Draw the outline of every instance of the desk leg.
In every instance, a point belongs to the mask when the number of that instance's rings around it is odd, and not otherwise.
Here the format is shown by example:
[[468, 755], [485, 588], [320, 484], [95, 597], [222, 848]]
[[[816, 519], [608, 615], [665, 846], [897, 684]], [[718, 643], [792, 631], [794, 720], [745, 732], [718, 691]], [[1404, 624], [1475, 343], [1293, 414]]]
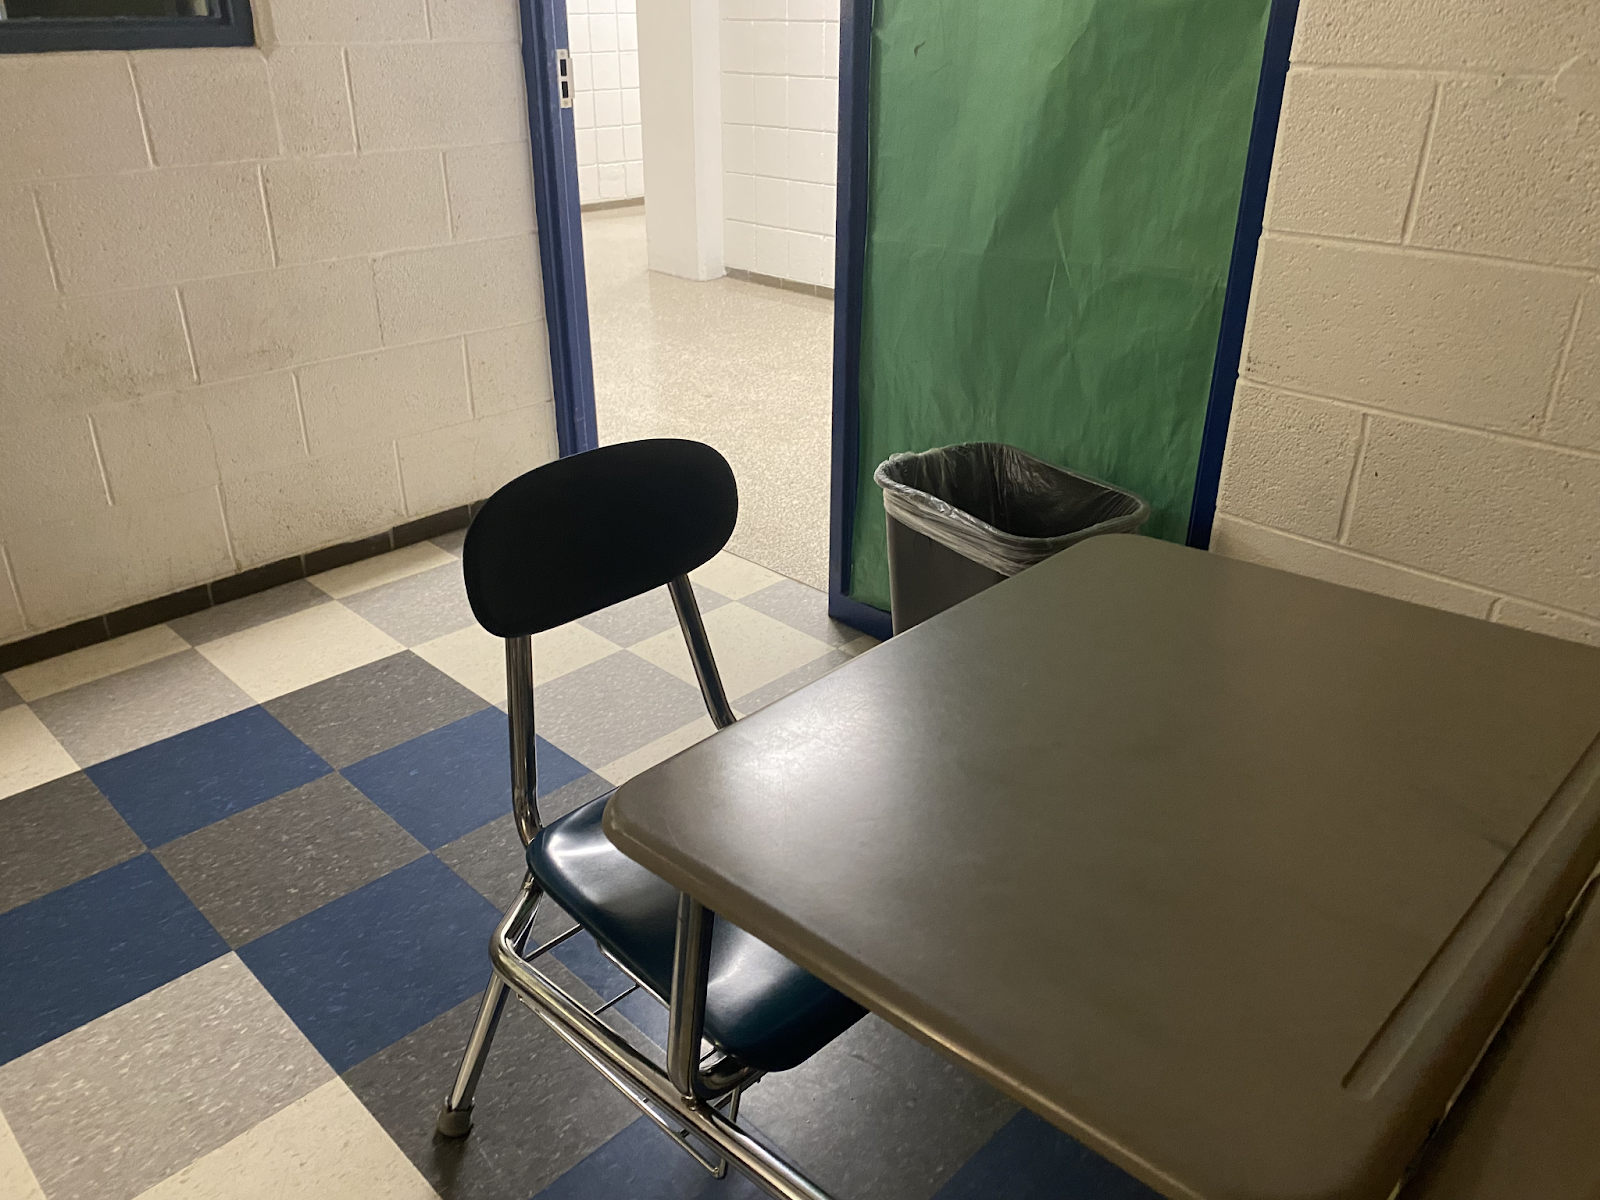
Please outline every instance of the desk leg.
[[679, 896], [674, 966], [670, 1000], [667, 1054], [667, 1073], [672, 1084], [687, 1101], [702, 1100], [699, 1072], [714, 921], [715, 915], [686, 893]]

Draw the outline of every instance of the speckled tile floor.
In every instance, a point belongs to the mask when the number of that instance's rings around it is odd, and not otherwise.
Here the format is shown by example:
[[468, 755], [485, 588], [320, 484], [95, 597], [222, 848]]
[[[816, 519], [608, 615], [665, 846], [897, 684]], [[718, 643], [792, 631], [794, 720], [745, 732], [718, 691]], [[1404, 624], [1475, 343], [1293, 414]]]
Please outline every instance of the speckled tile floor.
[[[464, 602], [456, 534], [8, 673], [0, 684], [0, 1196], [7, 1200], [752, 1200], [747, 1180], [713, 1181], [528, 1011], [508, 1009], [478, 1094], [473, 1134], [457, 1142], [433, 1131], [487, 976], [486, 940], [524, 871], [509, 808], [501, 644], [477, 628]], [[741, 1115], [844, 1200], [1150, 1200], [1138, 1184], [916, 1042], [869, 1016], [800, 1068], [764, 1079], [747, 1094]], [[599, 794], [711, 732], [664, 593], [643, 596], [536, 638], [539, 794], [547, 820]], [[727, 553], [694, 573], [707, 626], [739, 713], [760, 709], [873, 645], [827, 617], [824, 594]], [[550, 969], [590, 1004], [623, 990], [621, 977], [582, 936], [561, 946]], [[666, 1017], [655, 1001], [636, 993], [611, 1011], [625, 1033], [660, 1044]]]
[[604, 443], [659, 436], [686, 437], [710, 443], [730, 461], [740, 486], [741, 513], [730, 551], [819, 590], [827, 587], [833, 304], [829, 300], [730, 278], [696, 282], [647, 271], [643, 207], [628, 207], [585, 214], [583, 224], [599, 434]]

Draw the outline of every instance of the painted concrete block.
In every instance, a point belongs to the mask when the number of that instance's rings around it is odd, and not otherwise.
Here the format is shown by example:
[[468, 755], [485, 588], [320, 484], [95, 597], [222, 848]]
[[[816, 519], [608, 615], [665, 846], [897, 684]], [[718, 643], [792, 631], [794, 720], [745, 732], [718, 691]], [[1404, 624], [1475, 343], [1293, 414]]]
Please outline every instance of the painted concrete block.
[[219, 471], [224, 481], [255, 472], [305, 461], [308, 457], [293, 374], [287, 370], [233, 380], [194, 389], [204, 413]]
[[514, 143], [446, 150], [444, 157], [448, 181], [452, 235], [456, 240], [467, 241], [534, 232], [536, 221], [531, 168], [531, 149], [527, 143]]
[[264, 166], [267, 200], [281, 263], [310, 262], [440, 243], [450, 239], [443, 171], [437, 151], [408, 151], [281, 161]]
[[301, 368], [297, 373], [311, 456], [321, 457], [357, 446], [458, 423], [470, 418], [465, 357], [460, 338], [446, 341], [387, 349]]
[[363, 149], [390, 149], [508, 142], [526, 139], [526, 107], [520, 48], [511, 44], [477, 45], [440, 42], [392, 45], [353, 45], [348, 52], [359, 141]]
[[392, 41], [422, 41], [428, 37], [425, 0], [346, 0], [333, 4], [320, 0], [268, 0], [272, 30], [277, 42], [285, 45], [305, 43], [366, 43]]
[[373, 443], [347, 452], [264, 470], [225, 482], [222, 489], [229, 529], [242, 567], [257, 565], [301, 552], [390, 529], [404, 517], [393, 443]]
[[1234, 515], [1325, 541], [1337, 541], [1342, 509], [1360, 444], [1361, 413], [1333, 403], [1291, 396], [1265, 387], [1241, 382], [1236, 392], [1218, 507]]
[[1299, 69], [1289, 74], [1277, 144], [1267, 222], [1268, 228], [1392, 242], [1400, 241], [1432, 108], [1436, 84], [1424, 76], [1315, 71]]
[[32, 190], [24, 187], [0, 185], [0, 261], [5, 272], [5, 281], [0, 286], [0, 306], [51, 300], [56, 296], [47, 247], [37, 213]]
[[1591, 281], [1585, 292], [1570, 351], [1544, 434], [1551, 441], [1600, 451], [1600, 280]]
[[82, 413], [115, 397], [176, 388], [194, 379], [176, 293], [169, 287], [9, 308], [0, 326], [0, 425], [47, 414]]
[[1491, 593], [1431, 577], [1396, 563], [1376, 561], [1335, 546], [1306, 539], [1218, 513], [1210, 549], [1227, 556], [1358, 589], [1476, 617], [1487, 617], [1495, 596]]
[[202, 400], [193, 389], [103, 408], [91, 414], [113, 503], [122, 505], [190, 492], [215, 485], [219, 476]]
[[113, 176], [77, 179], [39, 186], [39, 197], [63, 290], [70, 294], [177, 282], [198, 277], [258, 270], [272, 266], [271, 248], [255, 164], [180, 167]]
[[547, 403], [552, 399], [547, 329], [541, 321], [468, 335], [466, 341], [472, 403], [475, 414], [481, 416]]
[[1294, 61], [1310, 62], [1551, 72], [1578, 54], [1600, 52], [1600, 8], [1588, 0], [1308, 0], [1300, 6], [1293, 52]]
[[511, 479], [555, 458], [556, 450], [553, 406], [542, 405], [510, 411], [399, 440], [397, 446], [409, 512], [419, 515], [458, 506], [489, 495]]
[[210, 381], [260, 372], [377, 348], [380, 341], [370, 265], [365, 259], [350, 259], [192, 282], [181, 287], [201, 378]]
[[542, 284], [539, 272], [536, 240], [530, 235], [396, 253], [377, 260], [372, 268], [385, 344], [402, 344], [446, 335], [524, 323], [538, 318], [542, 312]]
[[[26, 617], [33, 628], [50, 628], [180, 590], [234, 571], [215, 488], [149, 502], [109, 507], [91, 516], [37, 526], [7, 539], [6, 547]], [[72, 556], [60, 553], [64, 544], [75, 547]]]
[[85, 416], [46, 417], [29, 421], [7, 422], [4, 435], [0, 437], [0, 538], [43, 523], [87, 517], [109, 507], [89, 421]]
[[1535, 431], [1546, 407], [1581, 280], [1572, 275], [1520, 266], [1269, 236], [1264, 238], [1243, 375], [1257, 381], [1482, 428], [1527, 433]]
[[0, 179], [33, 179], [135, 170], [149, 165], [133, 81], [126, 58], [116, 53], [0, 55], [0, 113], [5, 113], [6, 152], [0, 155]]
[[272, 107], [266, 62], [258, 48], [142, 51], [131, 55], [153, 153], [157, 165], [194, 164], [272, 158], [279, 153], [278, 133]]
[[1347, 541], [1351, 547], [1473, 584], [1588, 616], [1600, 616], [1600, 459], [1479, 434], [1374, 416], [1353, 503]]
[[304, 156], [354, 152], [355, 148], [354, 126], [348, 96], [342, 48], [335, 45], [276, 46], [269, 54], [268, 65], [273, 102], [286, 156]]
[[1451, 80], [1443, 85], [1439, 114], [1418, 206], [1414, 244], [1528, 261], [1600, 268], [1600, 113], [1590, 113], [1557, 95], [1545, 80]]

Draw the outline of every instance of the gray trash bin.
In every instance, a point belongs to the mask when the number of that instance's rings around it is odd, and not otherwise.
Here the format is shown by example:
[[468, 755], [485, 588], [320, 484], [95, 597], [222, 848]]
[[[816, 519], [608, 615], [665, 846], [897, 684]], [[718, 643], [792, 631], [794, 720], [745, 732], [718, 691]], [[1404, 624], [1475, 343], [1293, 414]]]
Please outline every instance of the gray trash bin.
[[966, 443], [922, 452], [893, 455], [876, 469], [874, 478], [883, 491], [887, 523], [893, 630], [897, 634], [1092, 535], [1138, 531], [1149, 517], [1149, 505], [1137, 495], [1040, 460], [1012, 446], [995, 443]]

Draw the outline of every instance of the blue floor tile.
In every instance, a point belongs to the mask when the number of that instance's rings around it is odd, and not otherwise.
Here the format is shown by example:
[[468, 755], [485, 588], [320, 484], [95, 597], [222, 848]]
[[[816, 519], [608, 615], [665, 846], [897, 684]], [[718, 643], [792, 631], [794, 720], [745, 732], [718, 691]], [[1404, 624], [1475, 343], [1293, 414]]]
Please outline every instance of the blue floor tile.
[[642, 1116], [539, 1193], [534, 1200], [674, 1200], [766, 1200], [768, 1194], [734, 1168], [720, 1182], [694, 1161], [652, 1122]]
[[86, 772], [147, 846], [159, 846], [329, 773], [330, 767], [261, 707], [253, 707], [90, 767]]
[[239, 949], [241, 958], [337, 1072], [341, 1072], [391, 1044], [483, 989], [489, 976], [487, 944], [500, 913], [439, 860], [429, 854]]
[[1026, 1109], [1015, 1116], [956, 1173], [935, 1196], [933, 1200], [990, 1200], [1003, 1196], [1007, 1200], [1161, 1200], [1158, 1194]]
[[227, 945], [152, 855], [146, 853], [0, 915], [0, 1062], [10, 1061], [228, 952]]
[[[510, 811], [510, 781], [506, 716], [491, 707], [366, 759], [344, 770], [343, 775], [430, 849], [436, 849]], [[586, 768], [542, 739], [536, 739], [539, 796], [545, 795], [587, 774]]]

